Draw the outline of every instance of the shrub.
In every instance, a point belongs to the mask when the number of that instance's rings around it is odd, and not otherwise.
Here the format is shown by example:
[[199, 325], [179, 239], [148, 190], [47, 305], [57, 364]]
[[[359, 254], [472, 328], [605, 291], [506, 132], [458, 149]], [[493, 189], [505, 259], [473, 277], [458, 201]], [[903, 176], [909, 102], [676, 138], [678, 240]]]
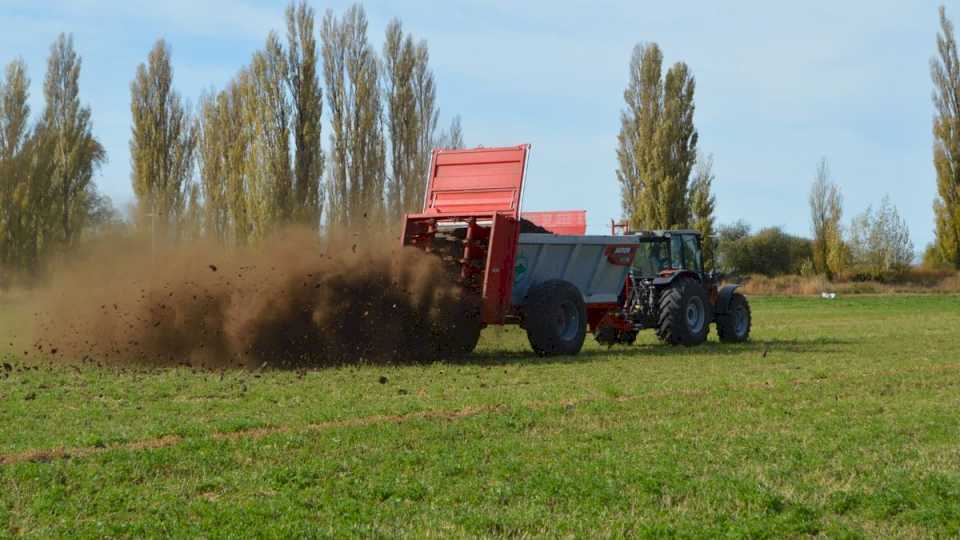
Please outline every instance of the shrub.
[[788, 234], [779, 227], [770, 227], [762, 229], [755, 234], [749, 234], [749, 227], [741, 223], [730, 226], [722, 227], [720, 237], [720, 264], [723, 271], [737, 275], [760, 274], [770, 277], [787, 274], [800, 274], [806, 263], [812, 259], [812, 249], [810, 240]]
[[841, 295], [855, 294], [904, 293], [960, 293], [960, 273], [950, 270], [933, 270], [921, 268], [911, 268], [897, 274], [895, 279], [883, 281], [864, 279], [860, 281], [854, 281], [855, 275], [840, 275], [832, 283], [821, 275], [810, 276], [788, 275], [773, 277], [761, 275], [751, 275], [742, 280], [743, 292], [750, 295], [774, 295], [803, 296], [818, 295], [823, 292], [835, 292]]
[[852, 269], [857, 281], [875, 280], [885, 282], [897, 279], [898, 275], [907, 272], [914, 258], [914, 249], [905, 220], [901, 216], [886, 195], [876, 211], [869, 207], [860, 215], [854, 219], [851, 225], [849, 243], [853, 265]]

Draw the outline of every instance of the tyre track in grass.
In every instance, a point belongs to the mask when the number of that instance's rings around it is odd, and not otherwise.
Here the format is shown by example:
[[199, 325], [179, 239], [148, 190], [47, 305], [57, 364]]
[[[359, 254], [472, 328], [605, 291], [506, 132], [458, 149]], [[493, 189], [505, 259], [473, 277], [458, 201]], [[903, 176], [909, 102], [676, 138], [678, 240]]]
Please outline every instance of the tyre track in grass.
[[[252, 428], [228, 432], [215, 431], [207, 435], [217, 440], [234, 441], [245, 439], [258, 439], [273, 435], [300, 432], [318, 432], [332, 429], [361, 427], [378, 424], [403, 423], [418, 420], [456, 420], [479, 415], [506, 411], [511, 408], [524, 408], [537, 411], [557, 407], [570, 407], [606, 401], [621, 403], [642, 399], [676, 396], [694, 397], [707, 395], [718, 390], [777, 390], [782, 383], [793, 387], [823, 384], [823, 379], [814, 376], [808, 379], [754, 381], [737, 385], [726, 385], [710, 388], [690, 388], [621, 396], [611, 398], [599, 396], [555, 401], [535, 401], [512, 405], [502, 404], [482, 406], [470, 406], [455, 410], [430, 410], [398, 415], [375, 415], [294, 426], [286, 425]], [[63, 447], [43, 449], [34, 449], [0, 455], [0, 466], [27, 462], [48, 463], [57, 460], [80, 459], [112, 451], [141, 451], [167, 448], [186, 442], [187, 438], [176, 435], [167, 435], [159, 437], [115, 444], [80, 447]], [[880, 377], [899, 377], [911, 373], [929, 373], [933, 374], [956, 373], [960, 368], [960, 364], [944, 364], [933, 366], [914, 367], [898, 370], [884, 370], [873, 373], [833, 376], [828, 379], [850, 381], [866, 378], [875, 381]]]
[[[228, 432], [216, 431], [207, 435], [215, 439], [231, 441], [243, 439], [259, 439], [271, 435], [298, 432], [313, 432], [341, 428], [362, 427], [376, 424], [403, 423], [415, 420], [452, 420], [505, 410], [505, 405], [469, 407], [452, 411], [434, 410], [398, 415], [377, 415], [294, 426], [288, 425], [254, 428]], [[78, 459], [112, 451], [135, 451], [159, 449], [170, 447], [186, 442], [187, 438], [176, 435], [167, 435], [160, 437], [115, 444], [79, 447], [64, 447], [45, 449], [34, 449], [0, 455], [0, 466], [28, 462], [47, 463], [55, 460]]]

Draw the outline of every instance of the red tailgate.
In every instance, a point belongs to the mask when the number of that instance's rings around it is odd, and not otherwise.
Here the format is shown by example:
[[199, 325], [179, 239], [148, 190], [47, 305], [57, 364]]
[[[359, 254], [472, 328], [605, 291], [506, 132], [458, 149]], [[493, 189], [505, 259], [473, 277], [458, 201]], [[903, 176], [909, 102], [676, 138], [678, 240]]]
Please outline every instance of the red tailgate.
[[447, 215], [460, 215], [506, 213], [518, 219], [524, 174], [529, 144], [514, 147], [494, 148], [481, 148], [466, 150], [434, 150], [431, 173], [424, 206], [424, 214]]

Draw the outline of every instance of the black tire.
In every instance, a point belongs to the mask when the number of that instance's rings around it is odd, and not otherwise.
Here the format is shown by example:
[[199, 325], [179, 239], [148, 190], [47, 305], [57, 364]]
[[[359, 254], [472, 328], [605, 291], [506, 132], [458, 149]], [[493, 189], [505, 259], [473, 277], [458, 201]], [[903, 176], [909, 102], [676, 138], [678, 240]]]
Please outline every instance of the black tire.
[[448, 325], [443, 328], [438, 346], [441, 357], [447, 359], [459, 358], [471, 354], [475, 349], [480, 337], [482, 328], [481, 304], [479, 299], [472, 296], [465, 298], [457, 313], [448, 321]]
[[669, 288], [662, 291], [659, 303], [659, 322], [657, 330], [657, 334], [660, 340], [671, 345], [679, 345], [690, 346], [698, 345], [706, 341], [709, 330], [709, 324], [712, 319], [712, 306], [704, 289], [701, 284], [694, 280], [686, 278], [677, 279]]
[[530, 344], [536, 354], [542, 356], [575, 355], [580, 352], [586, 335], [587, 316], [585, 303], [579, 290], [569, 282], [558, 280], [551, 280], [540, 284], [533, 288], [528, 295], [524, 310], [525, 316], [524, 322]]
[[748, 341], [752, 323], [752, 318], [749, 304], [745, 296], [739, 293], [733, 293], [726, 313], [717, 316], [717, 330], [720, 341], [726, 343], [740, 343]]
[[453, 359], [469, 355], [473, 352], [477, 345], [481, 334], [482, 326], [480, 323], [474, 324], [469, 322], [459, 324], [447, 334], [440, 346], [440, 354], [443, 359]]

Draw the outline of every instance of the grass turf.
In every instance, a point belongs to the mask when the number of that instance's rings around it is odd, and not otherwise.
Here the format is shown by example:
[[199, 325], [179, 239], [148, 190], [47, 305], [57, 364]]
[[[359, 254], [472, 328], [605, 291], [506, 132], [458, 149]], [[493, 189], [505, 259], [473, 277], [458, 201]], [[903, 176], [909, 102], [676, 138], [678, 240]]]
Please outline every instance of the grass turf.
[[[186, 368], [142, 369], [56, 363], [15, 353], [6, 358], [13, 371], [0, 370], [0, 462], [0, 533], [47, 536], [360, 536], [364, 537], [535, 536], [784, 536], [919, 537], [960, 535], [960, 325], [960, 298], [953, 296], [880, 296], [836, 299], [754, 299], [754, 342], [733, 347], [712, 342], [695, 349], [663, 347], [648, 332], [635, 347], [606, 349], [590, 343], [579, 357], [543, 360], [530, 355], [523, 334], [515, 329], [486, 330], [478, 352], [468, 363], [400, 367], [360, 366], [302, 372], [202, 372]], [[23, 306], [0, 304], [0, 324], [16, 325]], [[70, 458], [49, 452], [63, 446]]]

